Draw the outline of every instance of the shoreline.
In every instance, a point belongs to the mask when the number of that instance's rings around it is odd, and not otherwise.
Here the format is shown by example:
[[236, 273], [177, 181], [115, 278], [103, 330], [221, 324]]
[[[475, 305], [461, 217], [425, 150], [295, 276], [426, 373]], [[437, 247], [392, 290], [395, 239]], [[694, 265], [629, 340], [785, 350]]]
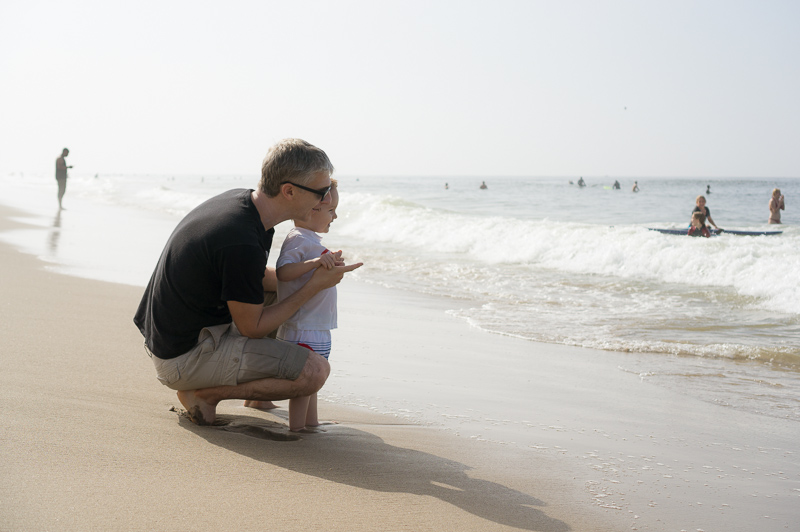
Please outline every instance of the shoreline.
[[[75, 529], [227, 528], [256, 529], [268, 522], [288, 530], [307, 529], [308, 523], [297, 518], [313, 507], [331, 530], [371, 530], [378, 523], [393, 523], [391, 528], [419, 530], [656, 530], [737, 529], [780, 530], [797, 518], [798, 446], [788, 425], [693, 399], [654, 385], [621, 368], [631, 355], [530, 342], [481, 332], [445, 314], [439, 300], [356, 283], [340, 284], [340, 328], [334, 332], [333, 373], [320, 394], [320, 417], [339, 421], [327, 433], [294, 441], [270, 441], [285, 438], [285, 407], [271, 414], [242, 408], [236, 400], [222, 403], [218, 410], [227, 427], [197, 428], [169, 410], [180, 405], [173, 391], [158, 384], [132, 319], [142, 288], [71, 277], [44, 270], [44, 263], [0, 243], [0, 265], [14, 282], [3, 286], [4, 314], [10, 344], [4, 352], [3, 388], [10, 391], [2, 401], [9, 427], [0, 520], [16, 529]], [[193, 485], [192, 499], [214, 501], [215, 510], [200, 507], [176, 515], [186, 485]], [[0, 232], [10, 227], [9, 209], [0, 206]], [[288, 512], [266, 514], [265, 501]], [[91, 346], [81, 349], [82, 338], [92, 338]]]

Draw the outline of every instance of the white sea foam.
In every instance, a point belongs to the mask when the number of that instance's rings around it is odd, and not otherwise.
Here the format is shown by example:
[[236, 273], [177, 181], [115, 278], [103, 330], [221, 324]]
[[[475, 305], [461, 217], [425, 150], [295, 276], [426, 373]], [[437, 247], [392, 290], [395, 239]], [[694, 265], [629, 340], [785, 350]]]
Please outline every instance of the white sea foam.
[[[724, 235], [710, 239], [686, 238], [649, 231], [641, 225], [603, 226], [569, 222], [518, 219], [512, 216], [479, 217], [425, 207], [394, 197], [378, 198], [373, 195], [355, 193], [343, 198], [340, 210], [346, 214], [338, 221], [334, 231], [335, 238], [351, 237], [370, 244], [383, 243], [388, 251], [421, 258], [436, 258], [448, 264], [460, 261], [464, 266], [460, 272], [467, 280], [478, 275], [480, 266], [507, 265], [517, 267], [517, 276], [526, 269], [531, 276], [543, 270], [581, 275], [599, 275], [626, 281], [698, 287], [732, 288], [738, 296], [753, 299], [747, 305], [788, 314], [800, 314], [800, 232], [789, 226], [781, 237], [747, 237]], [[459, 271], [448, 267], [447, 276], [459, 275]]]

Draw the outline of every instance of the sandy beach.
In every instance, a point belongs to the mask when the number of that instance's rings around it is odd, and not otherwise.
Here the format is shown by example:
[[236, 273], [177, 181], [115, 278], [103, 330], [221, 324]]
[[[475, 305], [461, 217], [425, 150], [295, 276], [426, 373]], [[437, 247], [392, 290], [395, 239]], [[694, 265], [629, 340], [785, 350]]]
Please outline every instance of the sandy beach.
[[[245, 409], [234, 402], [223, 403], [218, 411], [230, 425], [210, 428], [194, 426], [170, 409], [180, 406], [173, 392], [158, 383], [130, 316], [141, 295], [141, 288], [81, 279], [48, 272], [37, 259], [2, 244], [1, 254], [4, 337], [1, 408], [5, 427], [0, 438], [3, 457], [0, 472], [0, 529], [5, 530], [383, 530], [618, 530], [621, 523], [585, 500], [572, 478], [561, 478], [557, 463], [548, 457], [489, 453], [484, 446], [429, 428], [327, 401], [321, 404], [321, 416], [338, 421], [327, 433], [295, 439], [286, 429], [284, 408], [274, 414]], [[360, 329], [364, 344], [376, 343], [381, 331]], [[4, 215], [1, 229], [9, 229], [10, 223]]]
[[[796, 435], [784, 421], [730, 411], [653, 385], [622, 369], [632, 361], [627, 355], [542, 344], [484, 333], [444, 314], [436, 300], [398, 294], [357, 283], [343, 283], [340, 292], [340, 328], [334, 335], [333, 375], [321, 393], [320, 417], [338, 422], [325, 433], [297, 438], [287, 430], [285, 407], [269, 413], [246, 409], [233, 400], [219, 405], [222, 426], [197, 427], [179, 415], [176, 394], [158, 383], [131, 317], [142, 293], [142, 288], [77, 278], [47, 271], [44, 263], [5, 244], [0, 245], [3, 332], [0, 408], [5, 421], [0, 437], [0, 530], [455, 530], [608, 531], [631, 530], [784, 530], [797, 523], [799, 482]], [[451, 363], [453, 352], [469, 360], [487, 359], [480, 373]], [[15, 211], [0, 206], [0, 232], [13, 227]], [[376, 408], [364, 399], [377, 389], [394, 408]], [[424, 410], [404, 409], [404, 397], [427, 398]], [[472, 415], [438, 406], [443, 396]], [[489, 433], [471, 422], [495, 418]], [[530, 365], [520, 366], [513, 357], [523, 349]], [[448, 383], [454, 378], [465, 385], [457, 389]]]

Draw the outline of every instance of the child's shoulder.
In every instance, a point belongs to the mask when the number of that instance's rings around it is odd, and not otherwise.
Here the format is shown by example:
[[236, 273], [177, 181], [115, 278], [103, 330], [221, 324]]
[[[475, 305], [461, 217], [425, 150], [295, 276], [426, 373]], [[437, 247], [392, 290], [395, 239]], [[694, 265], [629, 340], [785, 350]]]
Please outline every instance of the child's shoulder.
[[292, 227], [288, 232], [284, 240], [301, 239], [311, 239], [316, 240], [320, 238], [312, 231], [304, 228]]
[[312, 248], [316, 246], [321, 246], [321, 237], [314, 232], [307, 229], [294, 227], [290, 229], [285, 238], [282, 245], [282, 251], [285, 250], [297, 248]]

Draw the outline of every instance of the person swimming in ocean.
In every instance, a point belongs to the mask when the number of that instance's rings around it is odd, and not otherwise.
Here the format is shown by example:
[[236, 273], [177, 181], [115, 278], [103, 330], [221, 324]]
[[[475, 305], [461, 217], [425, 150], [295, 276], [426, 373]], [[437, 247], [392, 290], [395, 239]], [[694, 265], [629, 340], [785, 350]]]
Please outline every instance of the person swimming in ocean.
[[705, 217], [702, 213], [698, 212], [694, 212], [692, 216], [691, 224], [687, 234], [694, 237], [705, 237], [707, 238], [711, 236], [709, 229], [705, 226]]

